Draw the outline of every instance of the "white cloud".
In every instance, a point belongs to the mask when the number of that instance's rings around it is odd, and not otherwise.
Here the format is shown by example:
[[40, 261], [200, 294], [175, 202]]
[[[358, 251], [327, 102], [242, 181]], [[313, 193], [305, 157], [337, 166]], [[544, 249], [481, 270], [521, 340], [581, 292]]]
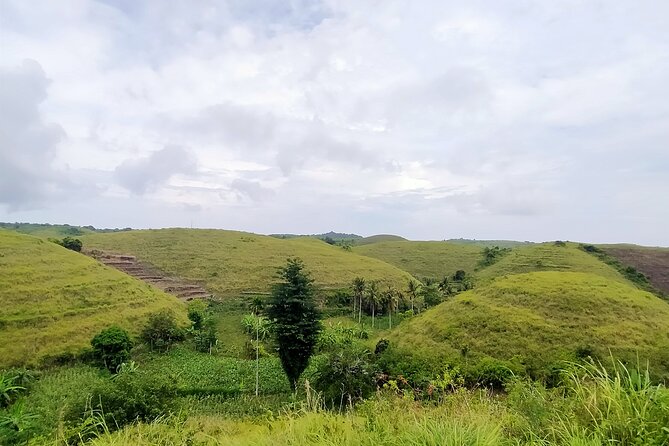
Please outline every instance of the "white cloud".
[[[477, 0], [466, 3], [433, 1], [419, 7], [406, 1], [204, 1], [196, 8], [188, 1], [79, 0], [71, 3], [5, 1], [2, 14], [3, 72], [22, 79], [23, 90], [12, 87], [0, 112], [2, 135], [0, 178], [0, 219], [44, 219], [105, 226], [183, 226], [182, 214], [193, 214], [215, 226], [270, 232], [315, 232], [332, 229], [363, 233], [396, 232], [415, 238], [446, 238], [451, 236], [638, 241], [669, 244], [662, 222], [669, 219], [668, 209], [639, 198], [669, 192], [667, 138], [669, 55], [669, 5], [648, 0], [632, 3], [571, 0], [543, 2]], [[85, 189], [76, 198], [88, 210], [64, 215], [48, 202]], [[625, 209], [634, 209], [634, 222], [609, 223]], [[43, 70], [19, 68], [25, 59], [35, 59]], [[579, 212], [556, 212], [567, 203]], [[291, 215], [303, 215], [297, 228]]]

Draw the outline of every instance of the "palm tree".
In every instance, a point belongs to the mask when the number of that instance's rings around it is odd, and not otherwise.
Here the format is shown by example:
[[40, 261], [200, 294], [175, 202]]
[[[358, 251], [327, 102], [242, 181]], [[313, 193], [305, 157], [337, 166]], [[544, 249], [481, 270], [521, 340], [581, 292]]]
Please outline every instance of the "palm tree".
[[419, 293], [420, 289], [421, 286], [419, 282], [412, 278], [413, 279], [409, 279], [407, 291], [411, 302], [411, 310], [413, 314], [414, 312], [414, 302], [417, 297]]
[[353, 316], [355, 320], [357, 310], [356, 303], [358, 303], [359, 308], [358, 321], [361, 324], [362, 301], [364, 295], [365, 287], [365, 280], [360, 277], [356, 277], [353, 282]]
[[378, 285], [376, 281], [369, 282], [367, 289], [367, 296], [368, 302], [371, 306], [372, 314], [372, 328], [374, 328], [375, 318], [375, 308], [378, 302], [379, 302], [379, 298]]

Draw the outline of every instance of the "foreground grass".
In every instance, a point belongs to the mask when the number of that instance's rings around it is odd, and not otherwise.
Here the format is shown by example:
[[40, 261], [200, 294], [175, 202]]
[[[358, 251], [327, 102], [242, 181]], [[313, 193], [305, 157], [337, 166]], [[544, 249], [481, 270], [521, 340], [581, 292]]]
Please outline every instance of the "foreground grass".
[[165, 229], [133, 231], [118, 233], [85, 235], [82, 239], [86, 247], [136, 255], [140, 259], [146, 261], [171, 274], [202, 283], [211, 291], [220, 296], [230, 296], [245, 292], [268, 292], [275, 281], [276, 267], [283, 265], [288, 257], [298, 256], [305, 262], [316, 281], [316, 285], [323, 288], [347, 288], [357, 275], [399, 287], [403, 287], [409, 277], [407, 273], [384, 262], [357, 254], [312, 238], [281, 239], [249, 233], [220, 230]]
[[433, 363], [443, 361], [463, 366], [472, 366], [488, 357], [501, 361], [515, 372], [545, 378], [554, 366], [563, 360], [589, 356], [605, 358], [612, 352], [614, 356], [633, 363], [639, 358], [643, 361], [650, 360], [654, 365], [652, 372], [656, 378], [669, 378], [669, 305], [654, 295], [634, 288], [622, 282], [612, 281], [593, 274], [558, 272], [538, 272], [499, 278], [490, 284], [462, 294], [401, 324], [388, 337], [404, 357], [415, 356]]
[[93, 335], [112, 324], [118, 324], [136, 334], [149, 313], [169, 308], [185, 317], [185, 307], [176, 298], [111, 268], [106, 267], [89, 258], [42, 239], [0, 229], [0, 328], [0, 368], [21, 365], [34, 365], [47, 358], [77, 352], [83, 347], [88, 346]]
[[344, 414], [320, 410], [317, 400], [308, 395], [300, 410], [287, 412], [282, 416], [243, 421], [207, 416], [166, 418], [150, 424], [138, 424], [115, 433], [106, 433], [89, 443], [98, 446], [159, 445], [357, 445], [483, 445], [589, 445], [596, 446], [608, 444], [660, 446], [669, 443], [669, 392], [662, 386], [651, 385], [647, 375], [629, 370], [619, 363], [609, 375], [602, 367], [591, 365], [571, 367], [563, 387], [550, 391], [535, 383], [516, 381], [510, 383], [504, 396], [456, 388], [433, 403], [421, 403], [385, 391]]

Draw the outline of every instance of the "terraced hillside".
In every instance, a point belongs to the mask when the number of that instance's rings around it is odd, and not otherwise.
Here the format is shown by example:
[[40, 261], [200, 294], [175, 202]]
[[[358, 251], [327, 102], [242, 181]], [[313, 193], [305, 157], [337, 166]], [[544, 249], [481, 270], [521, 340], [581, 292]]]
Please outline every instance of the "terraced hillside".
[[651, 284], [656, 288], [669, 295], [669, 248], [644, 247], [635, 245], [605, 245], [601, 246], [608, 255], [612, 256], [624, 265], [633, 267], [647, 276]]
[[568, 243], [563, 246], [550, 242], [513, 248], [511, 252], [501, 258], [493, 265], [483, 268], [476, 273], [477, 282], [484, 283], [497, 277], [516, 274], [539, 271], [556, 271], [592, 273], [607, 278], [628, 283], [618, 271], [591, 255], [583, 251], [575, 243]]
[[522, 274], [499, 278], [489, 284], [464, 293], [400, 325], [390, 336], [390, 340], [404, 356], [415, 356], [436, 363], [443, 360], [471, 367], [488, 358], [505, 361], [504, 365], [521, 372], [544, 376], [563, 359], [575, 359], [579, 356], [592, 355], [606, 361], [610, 354], [636, 364], [637, 356], [644, 363], [649, 360], [655, 376], [669, 378], [669, 304], [650, 293], [639, 290], [619, 281], [613, 281], [595, 274], [550, 271]]
[[474, 271], [481, 256], [482, 247], [438, 241], [389, 241], [353, 247], [354, 252], [384, 261], [408, 272], [418, 278], [431, 278], [440, 279], [447, 275], [451, 275], [458, 270], [464, 270], [470, 273]]
[[132, 255], [159, 268], [164, 272], [178, 276], [188, 281], [203, 283], [210, 292], [220, 296], [232, 295], [242, 292], [268, 292], [275, 280], [276, 268], [284, 265], [287, 258], [296, 256], [302, 259], [313, 276], [317, 285], [323, 288], [335, 288], [348, 287], [355, 276], [403, 287], [410, 275], [384, 262], [357, 254], [312, 238], [281, 239], [249, 233], [219, 230], [177, 229], [162, 229], [86, 235], [82, 238], [87, 248]]
[[185, 314], [184, 305], [174, 297], [114, 269], [105, 266], [92, 259], [42, 239], [0, 229], [0, 367], [15, 365], [35, 364], [46, 357], [76, 351], [88, 345], [93, 335], [109, 325], [117, 324], [137, 333], [148, 313], [165, 309], [171, 309], [180, 314]]

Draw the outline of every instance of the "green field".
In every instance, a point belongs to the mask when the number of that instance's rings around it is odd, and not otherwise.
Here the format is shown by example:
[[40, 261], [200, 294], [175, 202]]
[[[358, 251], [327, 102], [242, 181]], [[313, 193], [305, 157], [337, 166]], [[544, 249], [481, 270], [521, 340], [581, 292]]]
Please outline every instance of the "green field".
[[106, 267], [92, 259], [42, 239], [0, 229], [0, 353], [0, 366], [35, 364], [48, 357], [60, 355], [66, 352], [75, 352], [88, 345], [92, 336], [103, 328], [113, 324], [123, 326], [136, 333], [149, 312], [170, 309], [183, 314], [184, 306], [177, 299], [111, 268]]
[[285, 264], [287, 257], [301, 257], [319, 287], [326, 289], [347, 288], [355, 277], [360, 276], [368, 280], [375, 280], [402, 288], [410, 276], [405, 272], [384, 262], [357, 254], [315, 239], [304, 237], [289, 239], [281, 239], [249, 233], [219, 230], [164, 229], [160, 230], [146, 230], [104, 234], [93, 234], [82, 237], [85, 247], [135, 255], [140, 259], [150, 263], [166, 272], [185, 279], [202, 283], [212, 292], [220, 296], [229, 296], [245, 292], [268, 292], [275, 280], [275, 269]]
[[482, 247], [435, 241], [404, 241], [394, 242], [382, 242], [353, 247], [354, 252], [384, 261], [408, 272], [418, 278], [432, 278], [440, 280], [445, 276], [450, 276], [458, 270], [464, 270], [469, 273], [473, 272], [482, 257], [481, 253]]
[[551, 271], [515, 275], [497, 279], [489, 284], [464, 293], [402, 324], [389, 337], [403, 355], [420, 357], [432, 362], [445, 361], [452, 363], [473, 365], [486, 357], [513, 363], [520, 372], [543, 377], [562, 360], [576, 360], [579, 356], [592, 355], [603, 360], [612, 355], [635, 364], [637, 357], [643, 363], [649, 359], [656, 377], [669, 378], [669, 305], [652, 294], [634, 288], [622, 282], [593, 274]]

